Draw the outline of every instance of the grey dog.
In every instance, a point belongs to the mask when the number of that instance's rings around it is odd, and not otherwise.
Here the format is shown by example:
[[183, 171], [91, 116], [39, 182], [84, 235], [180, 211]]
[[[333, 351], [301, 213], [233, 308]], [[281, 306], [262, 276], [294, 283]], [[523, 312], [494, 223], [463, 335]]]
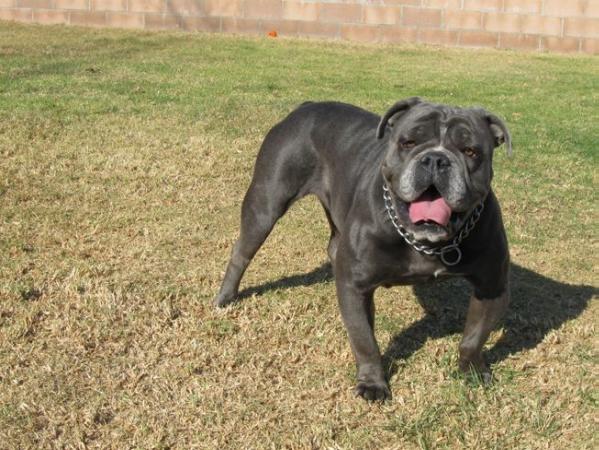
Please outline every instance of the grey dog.
[[396, 102], [382, 117], [352, 105], [334, 102], [305, 102], [269, 131], [258, 154], [252, 181], [242, 204], [240, 236], [234, 247], [215, 305], [221, 307], [233, 301], [237, 295], [240, 281], [249, 263], [277, 221], [295, 201], [313, 193], [323, 205], [331, 230], [328, 252], [333, 270], [340, 310], [357, 366], [356, 394], [368, 400], [383, 400], [391, 396], [374, 333], [374, 292], [378, 287], [419, 283], [437, 278], [462, 276], [473, 286], [463, 337], [459, 346], [459, 367], [463, 372], [476, 371], [487, 381], [491, 380], [490, 371], [482, 356], [482, 347], [509, 304], [509, 250], [499, 205], [491, 188], [493, 151], [504, 142], [511, 153], [511, 139], [508, 129], [498, 117], [481, 108], [462, 108], [430, 103], [415, 97]]

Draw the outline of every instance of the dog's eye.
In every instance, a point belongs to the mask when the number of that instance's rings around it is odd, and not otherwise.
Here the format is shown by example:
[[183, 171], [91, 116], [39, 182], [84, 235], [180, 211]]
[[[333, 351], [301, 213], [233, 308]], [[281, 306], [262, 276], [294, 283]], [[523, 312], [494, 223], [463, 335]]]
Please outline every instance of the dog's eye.
[[462, 151], [464, 155], [470, 158], [476, 158], [478, 155], [476, 151], [472, 148], [469, 147], [462, 150]]
[[408, 140], [401, 144], [402, 148], [405, 149], [411, 149], [415, 147], [416, 146], [416, 142], [413, 140]]

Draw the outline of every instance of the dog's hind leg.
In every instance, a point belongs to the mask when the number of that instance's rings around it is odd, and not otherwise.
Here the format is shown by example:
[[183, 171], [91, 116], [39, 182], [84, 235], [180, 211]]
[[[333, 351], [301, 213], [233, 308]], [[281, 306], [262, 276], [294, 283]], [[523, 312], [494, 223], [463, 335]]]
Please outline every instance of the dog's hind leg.
[[220, 291], [214, 301], [216, 306], [224, 306], [234, 300], [237, 295], [241, 279], [247, 267], [256, 253], [268, 236], [277, 221], [287, 210], [295, 198], [287, 198], [279, 192], [273, 192], [266, 186], [256, 183], [252, 183], [242, 204], [240, 235], [233, 248], [231, 257], [227, 267]]
[[220, 290], [214, 301], [215, 306], [224, 306], [234, 300], [237, 295], [241, 279], [250, 262], [269, 234], [277, 221], [295, 201], [309, 193], [309, 181], [314, 167], [309, 155], [301, 154], [301, 150], [292, 142], [282, 142], [275, 136], [267, 136], [257, 159], [253, 178], [242, 205], [240, 235], [233, 249]]

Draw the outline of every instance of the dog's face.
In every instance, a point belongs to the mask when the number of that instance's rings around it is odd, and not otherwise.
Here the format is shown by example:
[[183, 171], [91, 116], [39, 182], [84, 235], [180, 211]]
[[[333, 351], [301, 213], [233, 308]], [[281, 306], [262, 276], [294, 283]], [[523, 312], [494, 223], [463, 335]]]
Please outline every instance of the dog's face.
[[462, 226], [473, 210], [488, 194], [492, 177], [492, 157], [494, 148], [504, 142], [511, 152], [511, 139], [505, 124], [494, 115], [482, 109], [466, 109], [422, 102], [419, 98], [411, 98], [395, 104], [385, 115], [380, 122], [377, 134], [380, 139], [387, 133], [389, 142], [387, 152], [382, 168], [383, 175], [393, 194], [394, 202], [401, 224], [419, 241], [434, 243], [450, 239]]

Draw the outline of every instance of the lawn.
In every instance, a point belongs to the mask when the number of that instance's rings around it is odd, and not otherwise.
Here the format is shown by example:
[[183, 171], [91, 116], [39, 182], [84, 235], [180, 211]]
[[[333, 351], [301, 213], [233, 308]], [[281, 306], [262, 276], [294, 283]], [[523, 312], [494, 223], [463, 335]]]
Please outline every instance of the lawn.
[[[16, 25], [2, 22], [0, 32], [0, 448], [194, 448], [217, 449], [303, 448], [364, 449], [456, 448], [597, 449], [599, 386], [597, 320], [598, 188], [599, 59], [595, 57], [448, 49], [414, 46], [363, 46], [334, 42]], [[281, 220], [253, 262], [242, 283], [242, 301], [220, 312], [211, 307], [238, 231], [240, 206], [260, 143], [267, 130], [303, 100], [341, 100], [381, 113], [398, 99], [415, 95], [437, 102], [483, 106], [505, 119], [513, 134], [514, 157], [496, 152], [494, 187], [502, 206], [511, 247], [513, 303], [503, 326], [494, 333], [485, 351], [497, 381], [487, 388], [459, 377], [456, 363], [467, 287], [459, 281], [431, 287], [403, 287], [377, 291], [377, 336], [388, 367], [394, 399], [381, 405], [353, 397], [354, 363], [337, 308], [333, 282], [326, 261], [328, 227], [320, 206], [312, 197], [301, 201]], [[427, 303], [437, 314], [427, 316], [418, 303]]]

